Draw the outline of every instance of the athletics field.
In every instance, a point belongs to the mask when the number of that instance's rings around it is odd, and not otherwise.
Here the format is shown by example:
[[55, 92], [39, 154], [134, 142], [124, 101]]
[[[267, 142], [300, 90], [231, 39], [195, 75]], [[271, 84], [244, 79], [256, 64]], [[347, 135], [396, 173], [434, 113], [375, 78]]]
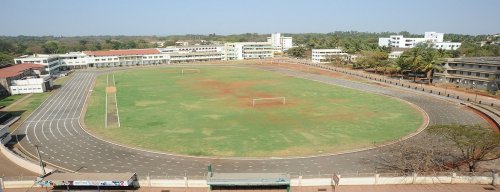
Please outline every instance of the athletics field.
[[384, 96], [283, 75], [278, 73], [249, 68], [221, 67], [196, 67], [184, 68], [166, 67], [160, 68], [126, 70], [98, 76], [89, 101], [85, 119], [86, 126], [91, 132], [101, 138], [117, 143], [138, 148], [169, 153], [197, 156], [226, 157], [280, 157], [313, 155], [340, 152], [398, 139], [415, 131], [422, 125], [423, 117], [417, 110], [403, 101]]

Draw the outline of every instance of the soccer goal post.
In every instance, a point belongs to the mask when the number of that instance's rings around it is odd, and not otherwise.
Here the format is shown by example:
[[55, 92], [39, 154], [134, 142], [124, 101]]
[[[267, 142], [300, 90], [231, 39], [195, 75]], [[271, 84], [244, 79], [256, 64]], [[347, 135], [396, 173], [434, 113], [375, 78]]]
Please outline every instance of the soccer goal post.
[[256, 103], [257, 105], [259, 101], [272, 100], [270, 101], [274, 100], [281, 101], [282, 104], [286, 104], [286, 97], [271, 97], [269, 98], [256, 98], [252, 99], [252, 106], [255, 107]]
[[200, 69], [182, 69], [181, 72], [182, 75], [189, 73], [200, 73]]

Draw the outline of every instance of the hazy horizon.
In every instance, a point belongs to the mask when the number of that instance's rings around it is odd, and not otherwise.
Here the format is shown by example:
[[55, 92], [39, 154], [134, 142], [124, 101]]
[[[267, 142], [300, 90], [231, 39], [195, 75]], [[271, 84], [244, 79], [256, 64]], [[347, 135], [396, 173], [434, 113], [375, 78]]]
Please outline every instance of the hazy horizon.
[[66, 0], [42, 0], [38, 1], [18, 0], [0, 1], [0, 17], [9, 19], [0, 19], [1, 36], [63, 36], [67, 37], [78, 36], [143, 36], [206, 35], [214, 33], [220, 35], [228, 35], [250, 33], [267, 34], [275, 32], [288, 33], [325, 33], [337, 31], [380, 32], [394, 32], [407, 31], [413, 34], [422, 34], [427, 31], [447, 33], [476, 35], [483, 34], [499, 34], [500, 25], [493, 24], [500, 20], [500, 1], [492, 0], [467, 1], [463, 0], [445, 0], [437, 1], [427, 0], [415, 1], [381, 0], [377, 1], [363, 0], [344, 1], [322, 0], [311, 1], [299, 0], [295, 1], [261, 0], [248, 1], [234, 0], [203, 1], [199, 0], [168, 1], [154, 0], [147, 1], [129, 0], [111, 0], [107, 1], [91, 0], [86, 1]]

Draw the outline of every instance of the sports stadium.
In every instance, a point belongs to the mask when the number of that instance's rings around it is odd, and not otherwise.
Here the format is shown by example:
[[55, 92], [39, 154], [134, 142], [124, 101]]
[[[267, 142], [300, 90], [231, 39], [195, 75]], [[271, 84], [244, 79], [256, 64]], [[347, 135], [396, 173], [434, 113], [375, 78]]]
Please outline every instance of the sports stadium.
[[14, 134], [24, 136], [18, 142], [23, 151], [36, 159], [37, 152], [33, 145], [41, 145], [40, 153], [47, 166], [70, 172], [100, 172], [111, 173], [134, 172], [141, 175], [205, 177], [207, 165], [211, 165], [216, 172], [243, 173], [282, 173], [310, 175], [321, 173], [377, 172], [377, 168], [372, 159], [385, 154], [381, 151], [385, 146], [401, 142], [410, 142], [420, 139], [420, 131], [432, 124], [487, 124], [485, 119], [464, 105], [453, 96], [445, 97], [433, 90], [423, 90], [399, 84], [394, 81], [325, 65], [274, 60], [251, 62], [245, 64], [217, 63], [166, 65], [143, 67], [131, 67], [76, 71], [62, 87], [56, 91], [40, 106], [31, 115]]
[[145, 68], [132, 68], [102, 71], [78, 71], [34, 112], [16, 132], [25, 136], [20, 142], [21, 147], [35, 157], [37, 153], [32, 146], [38, 144], [44, 145], [40, 151], [46, 163], [69, 171], [79, 170], [85, 172], [136, 172], [140, 174], [163, 175], [205, 175], [207, 164], [212, 164], [216, 170], [223, 172], [261, 172], [316, 173], [323, 170], [374, 172], [374, 164], [361, 163], [365, 158], [378, 154], [376, 147], [406, 140], [418, 139], [418, 132], [430, 124], [482, 124], [487, 123], [482, 117], [456, 102], [410, 89], [377, 84], [365, 79], [359, 80], [339, 77], [352, 76], [325, 69], [310, 72], [295, 68], [266, 65], [201, 64], [197, 65], [176, 65]]

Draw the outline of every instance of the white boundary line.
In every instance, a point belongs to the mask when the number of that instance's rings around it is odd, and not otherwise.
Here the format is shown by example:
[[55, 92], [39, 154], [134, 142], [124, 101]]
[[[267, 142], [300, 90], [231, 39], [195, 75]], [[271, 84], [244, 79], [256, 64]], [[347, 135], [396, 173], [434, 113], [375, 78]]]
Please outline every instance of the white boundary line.
[[[59, 92], [59, 89], [53, 91], [44, 101], [27, 116], [21, 123], [19, 127], [18, 127], [10, 133], [13, 133], [23, 125], [26, 121], [27, 120], [33, 116], [34, 112], [35, 112], [41, 107], [45, 104], [49, 102], [49, 103], [52, 102], [47, 100], [51, 99], [49, 98]], [[19, 139], [18, 141], [18, 137], [16, 137], [16, 142], [17, 142], [16, 146], [21, 150], [21, 153], [26, 155], [33, 159], [37, 160], [38, 158], [34, 155], [29, 152], [21, 145]], [[57, 168], [71, 172], [75, 172], [70, 169], [64, 167], [48, 162], [43, 162], [56, 168]], [[68, 82], [64, 82], [66, 83], [63, 83], [63, 86], [68, 84]], [[25, 134], [27, 135], [27, 127], [26, 130]], [[75, 77], [73, 76], [69, 77], [71, 78]], [[68, 79], [69, 82], [72, 79]], [[21, 158], [23, 158], [22, 155]]]
[[[120, 127], [120, 120], [118, 108], [117, 94], [115, 89], [114, 98], [115, 96], [115, 103], [116, 111], [117, 119], [118, 127]], [[115, 78], [114, 72], [113, 74], [113, 86], [115, 87], [116, 90]]]

